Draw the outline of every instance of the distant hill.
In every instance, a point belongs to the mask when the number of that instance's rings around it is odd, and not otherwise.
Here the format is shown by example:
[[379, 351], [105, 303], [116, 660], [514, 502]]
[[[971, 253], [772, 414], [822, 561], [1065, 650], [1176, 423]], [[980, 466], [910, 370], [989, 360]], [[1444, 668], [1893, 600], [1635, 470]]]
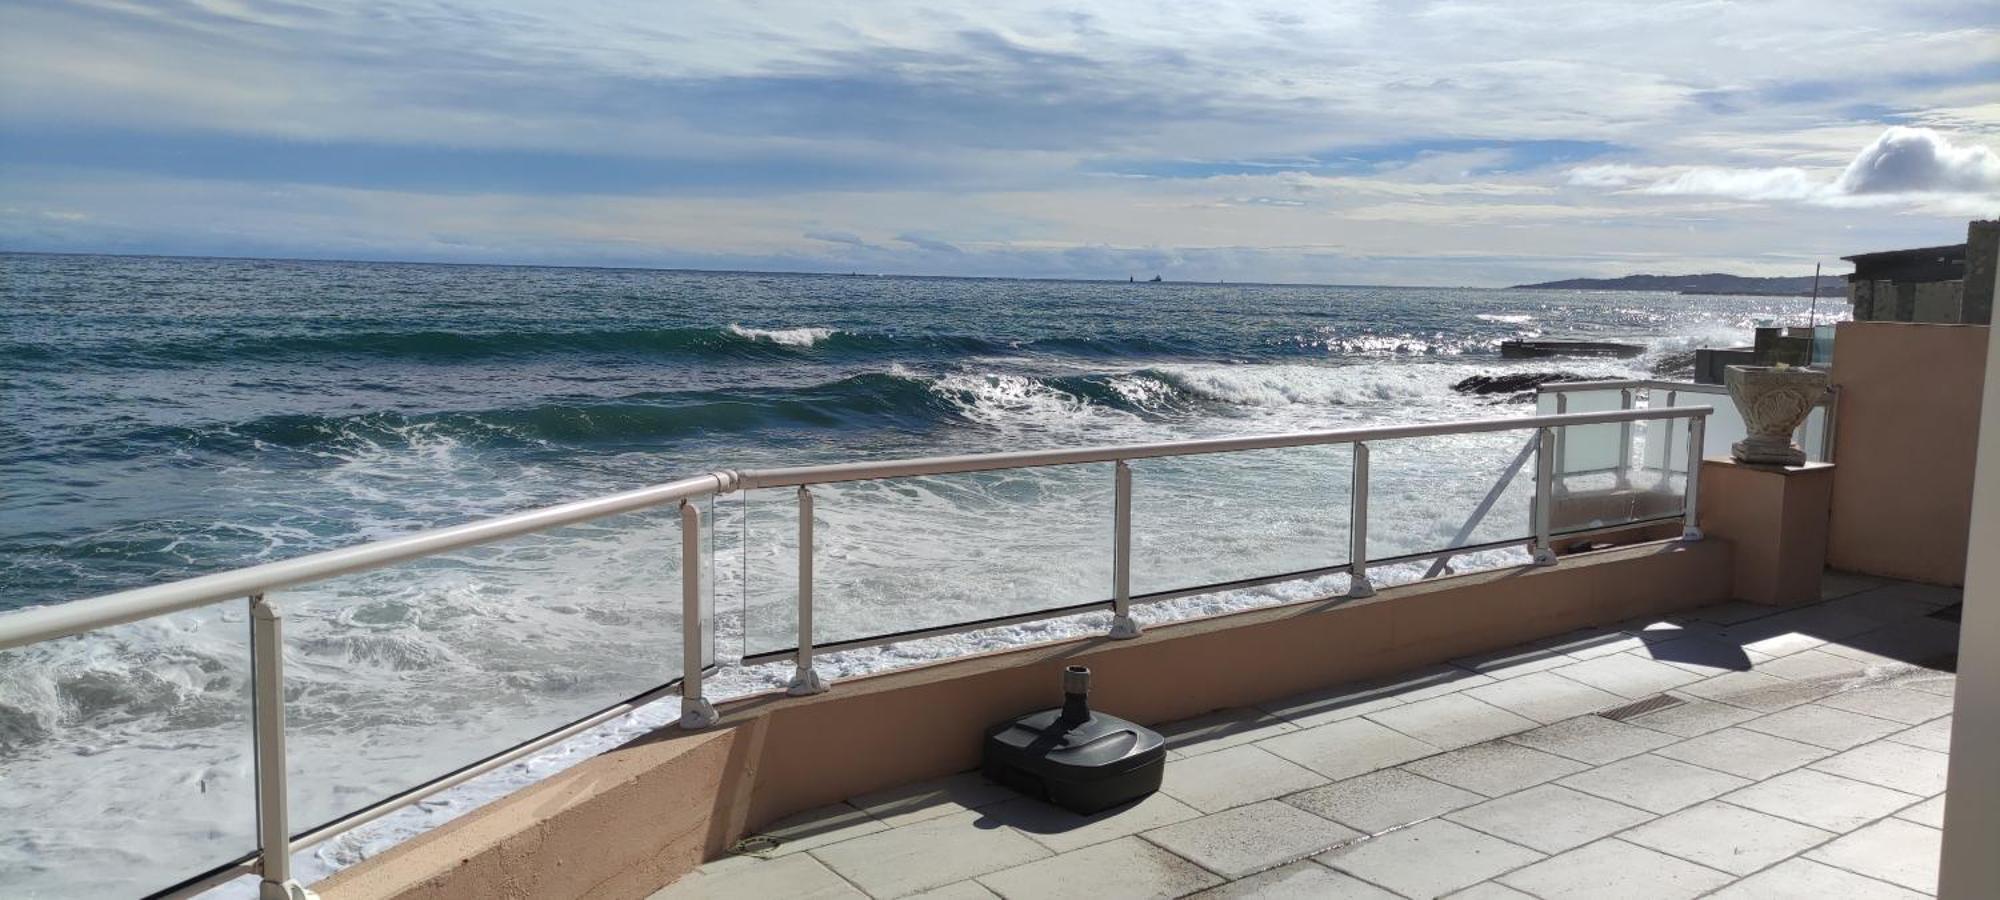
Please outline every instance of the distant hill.
[[[1635, 275], [1603, 279], [1581, 278], [1512, 286], [1525, 289], [1556, 289], [1654, 291], [1702, 294], [1810, 295], [1813, 287], [1813, 277], [1750, 277], [1718, 273], [1682, 275]], [[1822, 275], [1820, 281], [1821, 296], [1840, 296], [1845, 294], [1845, 280], [1843, 275]]]

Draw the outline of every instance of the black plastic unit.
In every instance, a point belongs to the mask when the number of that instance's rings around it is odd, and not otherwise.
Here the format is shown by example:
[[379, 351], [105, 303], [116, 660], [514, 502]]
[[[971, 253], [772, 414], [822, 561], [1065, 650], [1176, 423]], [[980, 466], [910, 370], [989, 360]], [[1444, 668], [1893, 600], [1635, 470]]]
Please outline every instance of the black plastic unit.
[[1073, 665], [1064, 674], [1065, 706], [1025, 715], [990, 727], [985, 738], [983, 772], [991, 780], [1080, 814], [1090, 814], [1147, 796], [1160, 788], [1166, 756], [1164, 738], [1156, 731], [1110, 715], [1090, 710], [1087, 703], [1089, 669]]

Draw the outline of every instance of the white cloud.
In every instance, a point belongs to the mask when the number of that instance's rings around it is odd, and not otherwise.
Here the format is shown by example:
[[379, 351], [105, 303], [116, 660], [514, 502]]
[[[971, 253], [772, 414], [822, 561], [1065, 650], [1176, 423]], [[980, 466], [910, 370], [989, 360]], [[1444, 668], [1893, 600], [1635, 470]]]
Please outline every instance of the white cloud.
[[1934, 129], [1891, 127], [1867, 147], [1849, 165], [1834, 186], [1843, 194], [1907, 193], [1912, 192], [1965, 193], [2000, 192], [2000, 155], [1984, 145], [1957, 146]]
[[1838, 175], [1825, 170], [1815, 171], [1796, 166], [1760, 167], [1699, 166], [1680, 168], [1607, 164], [1573, 168], [1566, 173], [1569, 185], [1649, 195], [1716, 197], [1750, 201], [1790, 201], [1837, 207], [1872, 206], [1904, 202], [1946, 215], [2000, 211], [2000, 154], [1979, 143], [1960, 144], [1932, 129], [1895, 126], [1884, 131], [1858, 153]]

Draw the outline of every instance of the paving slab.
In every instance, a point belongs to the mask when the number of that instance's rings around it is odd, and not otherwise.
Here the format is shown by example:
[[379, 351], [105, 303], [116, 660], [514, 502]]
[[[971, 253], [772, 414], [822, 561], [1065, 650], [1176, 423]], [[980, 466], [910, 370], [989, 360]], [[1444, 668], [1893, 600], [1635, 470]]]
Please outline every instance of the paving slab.
[[1661, 756], [1755, 780], [1762, 779], [1802, 766], [1830, 755], [1834, 752], [1825, 748], [1767, 734], [1731, 727], [1660, 748], [1654, 752]]
[[1193, 895], [1201, 900], [1360, 900], [1403, 900], [1397, 895], [1331, 869], [1312, 860], [1303, 860]]
[[1901, 724], [1882, 719], [1816, 704], [1809, 704], [1777, 712], [1746, 722], [1739, 727], [1836, 750], [1846, 750], [1902, 730]]
[[1571, 849], [1652, 819], [1651, 813], [1553, 784], [1545, 784], [1448, 814], [1449, 820], [1545, 853], [1555, 853]]
[[1253, 743], [1176, 760], [1167, 764], [1161, 791], [1203, 812], [1212, 812], [1293, 793], [1327, 783], [1328, 777], [1268, 752]]
[[1869, 661], [1890, 660], [1918, 666], [1928, 665], [1940, 658], [1958, 652], [1959, 626], [1955, 623], [1929, 618], [1919, 618], [1884, 627], [1832, 643], [1825, 647], [1827, 652]]
[[1807, 853], [1807, 858], [1880, 879], [1927, 894], [1934, 894], [1937, 888], [1941, 830], [1899, 819], [1891, 818], [1865, 827]]
[[775, 821], [757, 832], [755, 836], [768, 837], [778, 842], [774, 848], [753, 855], [763, 858], [775, 858], [886, 830], [890, 827], [850, 804], [842, 803], [812, 809]]
[[1715, 900], [1858, 900], [1927, 900], [1927, 896], [1878, 880], [1805, 859], [1791, 859], [1708, 895]]
[[753, 865], [732, 866], [717, 872], [695, 871], [650, 896], [649, 900], [733, 900], [744, 897], [785, 897], [803, 900], [867, 900], [867, 896], [810, 855], [797, 854], [774, 860], [759, 860]]
[[1777, 608], [1738, 600], [1733, 600], [1698, 608], [1678, 615], [1726, 627], [1757, 619], [1766, 618], [1779, 612]]
[[1368, 834], [1374, 834], [1437, 816], [1485, 800], [1481, 795], [1399, 769], [1386, 769], [1284, 797], [1285, 802]]
[[968, 880], [908, 896], [907, 900], [994, 900], [999, 896], [976, 881]]
[[1601, 764], [1652, 750], [1675, 742], [1674, 736], [1589, 714], [1509, 737], [1509, 741], [1590, 764]]
[[1216, 711], [1202, 716], [1161, 725], [1157, 729], [1165, 739], [1170, 758], [1193, 756], [1229, 748], [1296, 729], [1296, 725], [1253, 706]]
[[1304, 727], [1320, 725], [1411, 702], [1436, 696], [1491, 682], [1491, 677], [1448, 665], [1436, 665], [1385, 678], [1345, 684], [1299, 694], [1266, 703], [1258, 704], [1258, 708]]
[[984, 818], [980, 811], [963, 811], [818, 848], [811, 852], [833, 870], [875, 898], [899, 897], [943, 886], [1052, 855], [1047, 849], [1016, 831]]
[[1868, 673], [1869, 665], [1865, 662], [1814, 649], [1770, 660], [1756, 665], [1756, 671], [1790, 680], [1839, 684], [1861, 678]]
[[1639, 699], [1699, 680], [1702, 676], [1658, 661], [1629, 653], [1617, 653], [1550, 670], [1559, 675], [1631, 699]]
[[1916, 725], [1952, 713], [1954, 699], [1927, 692], [1897, 687], [1867, 687], [1840, 692], [1818, 701], [1823, 705], [1893, 721], [1907, 725]]
[[1366, 718], [1441, 749], [1456, 749], [1536, 727], [1539, 723], [1486, 703], [1461, 692], [1418, 701], [1368, 714]]
[[1728, 727], [1757, 716], [1758, 712], [1673, 692], [1672, 696], [1684, 702], [1677, 705], [1625, 719], [1627, 723], [1682, 737], [1693, 737]]
[[1857, 615], [1822, 610], [1816, 607], [1802, 607], [1729, 627], [1724, 632], [1724, 638], [1739, 642], [1745, 649], [1773, 656], [1781, 656], [1821, 646], [1878, 628], [1879, 622]]
[[977, 772], [967, 772], [932, 780], [908, 784], [851, 798], [848, 802], [892, 828], [1019, 798], [1021, 794], [986, 779]]
[[1444, 900], [1537, 900], [1533, 896], [1495, 882], [1488, 881], [1449, 895]]
[[1494, 741], [1407, 763], [1401, 768], [1443, 783], [1491, 797], [1504, 795], [1584, 769], [1583, 763], [1506, 741]]
[[1531, 644], [1526, 644], [1488, 653], [1456, 658], [1449, 661], [1452, 665], [1499, 680], [1504, 680], [1573, 663], [1576, 659], [1556, 650]]
[[1142, 900], [1177, 897], [1222, 883], [1222, 879], [1159, 847], [1135, 837], [1126, 837], [981, 876], [978, 881], [1007, 900], [1039, 900], [1043, 898], [1076, 898], [1080, 900]]
[[1781, 711], [1825, 696], [1839, 689], [1835, 685], [1793, 681], [1762, 671], [1730, 672], [1680, 687], [1680, 693], [1765, 713]]
[[1680, 900], [1701, 895], [1731, 881], [1731, 875], [1611, 837], [1542, 861], [1501, 877], [1502, 883], [1528, 892], [1544, 900], [1601, 900], [1614, 897], [1623, 900]]
[[1238, 878], [1320, 852], [1361, 836], [1358, 832], [1276, 800], [1244, 806], [1145, 832], [1142, 837], [1227, 878]]
[[1747, 875], [1836, 837], [1830, 832], [1726, 803], [1711, 801], [1696, 805], [1621, 833], [1621, 839], [1693, 862], [1741, 876]]
[[1949, 752], [1952, 726], [1952, 718], [1948, 716], [1890, 735], [1885, 739], [1939, 752]]
[[1266, 739], [1254, 745], [1317, 772], [1330, 779], [1339, 780], [1437, 753], [1440, 749], [1365, 718], [1349, 718]]
[[1657, 814], [1670, 813], [1751, 783], [1748, 779], [1653, 754], [1644, 754], [1617, 761], [1562, 779], [1557, 784]]
[[1897, 813], [1895, 817], [1934, 828], [1943, 828], [1945, 797], [1941, 794]]
[[1543, 725], [1621, 705], [1627, 701], [1619, 696], [1552, 673], [1536, 672], [1465, 690], [1463, 694]]
[[1808, 769], [1798, 769], [1723, 795], [1724, 801], [1830, 831], [1846, 832], [1911, 805], [1921, 798], [1909, 794]]
[[1881, 587], [1889, 582], [1873, 576], [1827, 570], [1822, 577], [1820, 594], [1821, 600], [1829, 600]]
[[1924, 797], [1941, 794], [1945, 789], [1949, 758], [1947, 754], [1885, 740], [1861, 746], [1815, 762], [1809, 768]]
[[1013, 828], [1054, 852], [1061, 853], [1198, 817], [1201, 812], [1164, 793], [1156, 793], [1145, 798], [1087, 816], [1062, 809], [1038, 799], [1023, 798], [982, 808], [980, 824], [993, 823]]
[[1540, 853], [1444, 820], [1435, 819], [1344, 847], [1318, 857], [1319, 861], [1408, 897], [1434, 897], [1464, 888], [1540, 858]]
[[1758, 664], [1771, 661], [1771, 657], [1744, 648], [1724, 638], [1701, 634], [1695, 634], [1668, 640], [1652, 641], [1634, 654], [1676, 667], [1700, 676], [1707, 676], [1737, 671], [1748, 671]]
[[1949, 698], [1955, 696], [1956, 673], [1921, 669], [1907, 673], [1898, 680], [1898, 684], [1911, 689], [1932, 693]]
[[1644, 646], [1645, 641], [1621, 628], [1609, 626], [1591, 626], [1533, 642], [1537, 646], [1560, 652], [1574, 660], [1585, 660], [1613, 654]]

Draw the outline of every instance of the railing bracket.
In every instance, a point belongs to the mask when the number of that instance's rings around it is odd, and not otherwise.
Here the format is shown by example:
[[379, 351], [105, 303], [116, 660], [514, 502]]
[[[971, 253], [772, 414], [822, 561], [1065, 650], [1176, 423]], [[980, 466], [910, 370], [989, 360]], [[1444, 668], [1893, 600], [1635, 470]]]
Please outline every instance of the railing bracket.
[[1704, 535], [1701, 529], [1695, 526], [1685, 526], [1681, 538], [1683, 542], [1695, 542], [1703, 539]]
[[1372, 583], [1372, 580], [1365, 576], [1359, 576], [1350, 578], [1350, 587], [1346, 595], [1350, 599], [1361, 599], [1371, 597], [1376, 594], [1376, 590]]
[[709, 727], [717, 723], [720, 717], [718, 712], [711, 702], [705, 699], [697, 698], [692, 700], [684, 699], [681, 717], [679, 724], [681, 728], [688, 730], [697, 730]]
[[1533, 566], [1555, 566], [1558, 562], [1558, 557], [1552, 548], [1544, 546], [1539, 546], [1534, 549], [1533, 556]]
[[1119, 640], [1130, 639], [1138, 637], [1144, 632], [1141, 626], [1129, 615], [1114, 615], [1108, 635], [1110, 639]]
[[827, 692], [830, 688], [828, 683], [811, 667], [798, 667], [788, 684], [787, 693], [792, 696], [808, 696]]
[[264, 881], [259, 884], [259, 900], [318, 900], [318, 895], [295, 880], [289, 879], [281, 882]]

